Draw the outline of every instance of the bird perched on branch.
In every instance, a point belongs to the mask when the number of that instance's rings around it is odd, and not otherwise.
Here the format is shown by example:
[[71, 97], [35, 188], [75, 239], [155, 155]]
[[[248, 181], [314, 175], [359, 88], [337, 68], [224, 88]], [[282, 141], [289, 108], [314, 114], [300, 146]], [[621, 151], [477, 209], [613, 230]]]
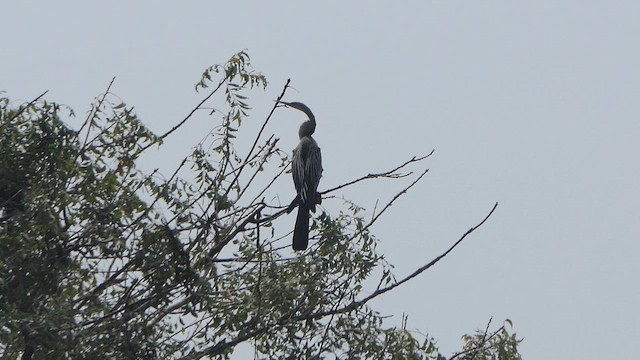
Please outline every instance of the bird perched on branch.
[[293, 151], [292, 164], [292, 175], [297, 194], [290, 207], [289, 212], [297, 205], [298, 211], [293, 236], [293, 242], [292, 246], [294, 250], [303, 250], [307, 248], [308, 244], [310, 212], [315, 212], [316, 204], [320, 204], [321, 198], [317, 192], [317, 188], [322, 174], [322, 167], [321, 152], [317, 142], [313, 139], [312, 135], [315, 131], [316, 125], [315, 117], [310, 109], [305, 104], [298, 102], [279, 102], [283, 105], [303, 112], [307, 115], [308, 119], [302, 123], [299, 129], [299, 142], [297, 146]]

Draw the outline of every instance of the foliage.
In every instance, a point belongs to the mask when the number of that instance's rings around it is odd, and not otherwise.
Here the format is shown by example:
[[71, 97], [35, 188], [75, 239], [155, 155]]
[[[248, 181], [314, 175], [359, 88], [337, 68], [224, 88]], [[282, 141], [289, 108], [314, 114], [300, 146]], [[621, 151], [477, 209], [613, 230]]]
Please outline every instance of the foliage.
[[[249, 111], [246, 91], [268, 85], [265, 77], [251, 69], [247, 53], [239, 52], [226, 63], [206, 70], [195, 89], [211, 91], [182, 121], [161, 136], [148, 131], [131, 108], [107, 91], [96, 99], [82, 127], [76, 131], [61, 121], [65, 107], [38, 99], [15, 108], [7, 98], [0, 98], [0, 309], [0, 354], [2, 358], [93, 359], [131, 358], [142, 359], [169, 359], [230, 358], [238, 344], [250, 344], [258, 358], [347, 358], [442, 359], [431, 337], [419, 340], [403, 328], [384, 328], [381, 316], [365, 303], [374, 296], [363, 296], [364, 281], [382, 273], [375, 297], [401, 284], [391, 274], [391, 267], [376, 250], [377, 241], [368, 230], [384, 210], [371, 220], [365, 220], [359, 207], [347, 202], [338, 213], [321, 213], [313, 223], [314, 239], [309, 251], [293, 256], [288, 247], [288, 232], [276, 228], [287, 207], [264, 199], [276, 197], [271, 186], [287, 171], [288, 156], [277, 147], [277, 137], [264, 138], [262, 133], [275, 107], [245, 155], [236, 148], [238, 131]], [[167, 179], [155, 171], [144, 173], [135, 166], [141, 154], [163, 143], [220, 91], [224, 92], [222, 108], [210, 114], [221, 123], [212, 130], [208, 141], [198, 144]], [[413, 159], [390, 172], [364, 177], [343, 186], [378, 177], [402, 178], [396, 171], [423, 159]], [[401, 190], [387, 206], [419, 180], [420, 176], [408, 187]]]
[[515, 333], [511, 334], [506, 329], [507, 326], [512, 326], [512, 322], [507, 319], [505, 324], [491, 334], [488, 333], [488, 327], [483, 331], [478, 330], [475, 335], [464, 335], [462, 338], [465, 343], [463, 350], [451, 358], [458, 358], [462, 360], [520, 360], [522, 359], [517, 350], [518, 345], [522, 342], [522, 339], [518, 339]]

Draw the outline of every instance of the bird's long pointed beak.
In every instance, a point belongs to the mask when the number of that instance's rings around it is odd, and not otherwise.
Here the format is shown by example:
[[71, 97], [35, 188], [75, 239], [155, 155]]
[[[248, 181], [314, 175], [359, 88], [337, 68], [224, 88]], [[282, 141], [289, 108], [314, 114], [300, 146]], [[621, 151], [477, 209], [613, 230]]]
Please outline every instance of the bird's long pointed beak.
[[289, 103], [282, 101], [274, 100], [277, 104], [276, 108], [277, 107], [288, 107], [289, 105]]

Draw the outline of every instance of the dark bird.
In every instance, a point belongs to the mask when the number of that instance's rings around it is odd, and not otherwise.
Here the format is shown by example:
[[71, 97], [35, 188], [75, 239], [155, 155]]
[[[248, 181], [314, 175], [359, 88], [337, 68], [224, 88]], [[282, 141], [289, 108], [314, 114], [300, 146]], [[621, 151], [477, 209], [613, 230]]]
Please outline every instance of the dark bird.
[[298, 102], [279, 102], [285, 106], [296, 109], [303, 112], [307, 115], [308, 119], [302, 123], [299, 129], [299, 142], [297, 146], [293, 151], [292, 162], [292, 174], [295, 187], [297, 194], [292, 206], [298, 205], [298, 211], [293, 236], [293, 242], [292, 246], [294, 250], [303, 250], [307, 248], [308, 244], [310, 212], [315, 212], [316, 204], [320, 202], [320, 197], [317, 192], [317, 188], [322, 174], [322, 167], [321, 152], [317, 143], [312, 136], [316, 127], [315, 117], [312, 112], [305, 104]]

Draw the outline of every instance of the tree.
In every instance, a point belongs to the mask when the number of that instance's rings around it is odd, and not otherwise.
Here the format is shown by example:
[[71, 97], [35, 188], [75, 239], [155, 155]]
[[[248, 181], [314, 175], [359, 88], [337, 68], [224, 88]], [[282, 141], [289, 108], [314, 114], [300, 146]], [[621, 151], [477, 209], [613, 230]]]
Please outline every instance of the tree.
[[[60, 119], [64, 114], [75, 115], [69, 108], [39, 98], [15, 108], [7, 97], [0, 98], [0, 293], [0, 353], [3, 359], [88, 359], [134, 358], [139, 359], [178, 359], [229, 358], [238, 344], [249, 344], [260, 358], [388, 358], [443, 359], [431, 337], [417, 336], [403, 328], [384, 328], [381, 315], [366, 302], [391, 290], [433, 266], [488, 219], [495, 208], [481, 222], [465, 233], [450, 249], [405, 278], [396, 280], [383, 256], [376, 252], [377, 239], [368, 231], [394, 201], [426, 175], [425, 169], [416, 176], [408, 169], [419, 165], [432, 154], [411, 159], [388, 171], [365, 176], [321, 193], [326, 196], [341, 188], [380, 178], [396, 179], [414, 176], [370, 221], [363, 218], [362, 208], [345, 200], [338, 213], [321, 213], [311, 226], [316, 239], [308, 251], [292, 255], [288, 232], [278, 228], [278, 221], [287, 208], [273, 200], [272, 185], [286, 173], [290, 161], [287, 153], [279, 150], [276, 136], [264, 137], [264, 128], [276, 110], [275, 104], [245, 155], [236, 149], [236, 137], [249, 109], [246, 92], [253, 88], [267, 87], [266, 77], [252, 70], [247, 53], [241, 51], [224, 64], [207, 69], [195, 89], [209, 92], [186, 117], [161, 136], [151, 132], [139, 121], [133, 109], [111, 94], [112, 83], [95, 101], [81, 129], [73, 130]], [[209, 114], [221, 122], [166, 179], [157, 171], [146, 173], [136, 167], [141, 155], [156, 148], [217, 96], [222, 95], [220, 108]], [[468, 338], [466, 343], [497, 351], [502, 344], [490, 342], [493, 338]], [[363, 290], [365, 280], [378, 275], [379, 285], [368, 296]], [[286, 93], [288, 81], [279, 99]]]

